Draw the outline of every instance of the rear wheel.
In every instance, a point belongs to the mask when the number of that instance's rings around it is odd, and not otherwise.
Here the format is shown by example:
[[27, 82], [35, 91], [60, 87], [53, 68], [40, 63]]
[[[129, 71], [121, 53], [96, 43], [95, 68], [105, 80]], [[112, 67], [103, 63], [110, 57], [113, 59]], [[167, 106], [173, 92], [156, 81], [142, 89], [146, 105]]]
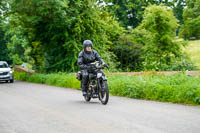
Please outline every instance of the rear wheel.
[[101, 83], [101, 87], [99, 91], [99, 98], [102, 104], [106, 105], [108, 103], [109, 97], [109, 91], [107, 83], [107, 81], [102, 81]]

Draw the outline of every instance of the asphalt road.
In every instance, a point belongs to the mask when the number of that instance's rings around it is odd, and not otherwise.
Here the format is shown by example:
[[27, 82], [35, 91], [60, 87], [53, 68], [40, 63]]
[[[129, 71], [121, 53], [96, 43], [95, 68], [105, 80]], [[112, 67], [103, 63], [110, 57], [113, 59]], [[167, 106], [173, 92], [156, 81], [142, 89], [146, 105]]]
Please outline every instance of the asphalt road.
[[102, 105], [96, 98], [89, 103], [85, 102], [80, 91], [76, 90], [45, 85], [17, 81], [13, 84], [9, 83], [0, 83], [0, 133], [200, 133], [200, 107], [196, 107], [148, 101], [131, 99], [111, 96], [108, 105]]

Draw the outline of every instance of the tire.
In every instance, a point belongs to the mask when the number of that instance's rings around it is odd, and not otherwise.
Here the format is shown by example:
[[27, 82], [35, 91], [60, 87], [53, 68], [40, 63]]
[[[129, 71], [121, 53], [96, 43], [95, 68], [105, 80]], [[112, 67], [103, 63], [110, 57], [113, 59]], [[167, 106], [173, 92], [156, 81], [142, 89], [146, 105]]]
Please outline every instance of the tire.
[[14, 79], [13, 79], [9, 81], [11, 82], [9, 83], [14, 83]]
[[[109, 97], [109, 91], [107, 83], [107, 81], [103, 81], [101, 84], [101, 87], [105, 86], [103, 87], [105, 88], [101, 88], [99, 91], [99, 99], [103, 105], [106, 105], [108, 103]], [[103, 84], [103, 85], [102, 86], [102, 84]]]
[[91, 97], [87, 95], [85, 97], [84, 95], [85, 101], [89, 102], [91, 99]]
[[88, 89], [87, 94], [85, 97], [84, 95], [85, 101], [89, 102], [91, 100], [91, 96], [88, 95], [88, 91], [89, 91]]

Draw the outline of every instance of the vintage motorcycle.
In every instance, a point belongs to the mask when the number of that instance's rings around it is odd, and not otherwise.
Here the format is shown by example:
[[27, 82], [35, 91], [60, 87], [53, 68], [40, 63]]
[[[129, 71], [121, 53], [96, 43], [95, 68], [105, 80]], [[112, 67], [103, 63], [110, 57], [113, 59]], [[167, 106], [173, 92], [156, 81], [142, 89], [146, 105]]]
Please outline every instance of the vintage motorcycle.
[[[100, 100], [102, 104], [106, 105], [108, 103], [109, 97], [109, 91], [107, 81], [107, 79], [105, 75], [101, 70], [105, 68], [105, 67], [109, 68], [108, 67], [107, 65], [103, 65], [101, 64], [97, 61], [93, 63], [88, 64], [93, 66], [93, 70], [91, 70], [87, 73], [89, 73], [89, 78], [87, 86], [88, 86], [87, 94], [84, 97], [87, 102], [88, 102], [92, 99], [90, 98], [99, 98], [99, 100]], [[77, 74], [77, 79], [81, 80], [81, 73], [80, 70]]]

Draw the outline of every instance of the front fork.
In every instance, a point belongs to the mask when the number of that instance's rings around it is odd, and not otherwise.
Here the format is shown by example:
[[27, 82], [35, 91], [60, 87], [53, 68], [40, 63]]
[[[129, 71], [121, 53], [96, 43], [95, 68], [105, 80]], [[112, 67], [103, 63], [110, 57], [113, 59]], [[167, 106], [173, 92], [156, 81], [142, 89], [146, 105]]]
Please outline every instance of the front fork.
[[102, 74], [103, 75], [97, 78], [97, 82], [98, 86], [97, 84], [98, 88], [98, 91], [102, 91], [102, 87], [101, 84], [105, 81], [107, 81], [107, 78], [106, 78], [104, 73], [102, 72], [101, 71]]

